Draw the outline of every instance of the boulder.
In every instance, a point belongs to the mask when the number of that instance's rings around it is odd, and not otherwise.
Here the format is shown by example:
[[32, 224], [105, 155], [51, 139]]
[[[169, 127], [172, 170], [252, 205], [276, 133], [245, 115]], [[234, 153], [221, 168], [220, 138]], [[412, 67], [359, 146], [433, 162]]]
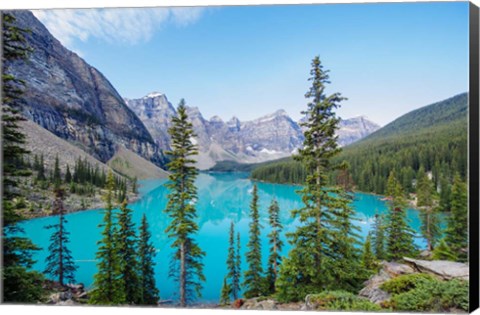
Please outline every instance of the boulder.
[[466, 264], [457, 262], [436, 260], [434, 261], [420, 260], [404, 257], [404, 261], [411, 265], [414, 269], [420, 272], [431, 274], [440, 278], [444, 280], [459, 279], [464, 280], [469, 280], [469, 266]]
[[240, 309], [245, 309], [250, 310], [248, 309], [255, 310], [274, 310], [278, 309], [277, 305], [279, 305], [277, 301], [270, 299], [253, 298], [251, 299], [244, 300], [244, 302]]
[[60, 293], [54, 293], [49, 296], [49, 299], [47, 303], [50, 304], [58, 304], [56, 303], [60, 302]]
[[406, 274], [411, 274], [416, 272], [416, 270], [409, 265], [395, 262], [382, 262], [382, 270], [390, 276], [390, 278], [398, 277], [398, 276]]
[[365, 287], [359, 292], [359, 296], [367, 298], [373, 303], [380, 304], [386, 300], [390, 299], [391, 295], [385, 291], [380, 288], [383, 283], [391, 279], [402, 275], [416, 273], [415, 269], [408, 265], [394, 262], [385, 262], [385, 261], [381, 263], [382, 267], [378, 274], [374, 275], [368, 280], [364, 283]]
[[392, 278], [384, 270], [380, 270], [379, 274], [373, 276], [367, 281], [365, 283], [366, 286], [359, 292], [359, 296], [367, 298], [373, 303], [380, 304], [386, 300], [390, 299], [390, 294], [380, 288], [380, 285]]
[[277, 308], [277, 302], [273, 300], [269, 299], [257, 303], [258, 309], [267, 310], [276, 310]]

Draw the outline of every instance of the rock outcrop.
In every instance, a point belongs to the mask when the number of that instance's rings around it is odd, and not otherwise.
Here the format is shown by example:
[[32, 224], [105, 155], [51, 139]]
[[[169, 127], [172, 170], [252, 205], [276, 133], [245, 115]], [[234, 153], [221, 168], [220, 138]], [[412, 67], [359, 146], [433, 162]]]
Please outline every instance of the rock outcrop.
[[446, 280], [459, 279], [469, 281], [469, 266], [463, 263], [448, 261], [443, 261], [435, 260], [437, 261], [418, 260], [410, 258], [404, 257], [404, 261], [406, 262], [419, 272], [426, 273], [436, 276], [442, 280]]
[[381, 289], [381, 285], [387, 281], [391, 279], [402, 275], [415, 273], [415, 270], [409, 265], [392, 262], [382, 262], [382, 267], [378, 273], [365, 282], [365, 287], [359, 292], [359, 296], [367, 298], [373, 303], [380, 304], [387, 300], [391, 297], [389, 293]]
[[23, 97], [24, 101], [23, 112], [24, 116], [63, 139], [80, 147], [89, 154], [103, 162], [108, 161], [115, 153], [119, 145], [123, 146], [159, 165], [163, 165], [163, 155], [142, 122], [126, 104], [116, 90], [101, 72], [87, 63], [76, 54], [68, 50], [56, 39], [49, 32], [39, 20], [29, 11], [9, 11], [15, 16], [17, 26], [31, 31], [26, 35], [26, 44], [33, 49], [27, 61], [21, 60], [6, 64], [6, 71], [25, 81], [26, 85]]

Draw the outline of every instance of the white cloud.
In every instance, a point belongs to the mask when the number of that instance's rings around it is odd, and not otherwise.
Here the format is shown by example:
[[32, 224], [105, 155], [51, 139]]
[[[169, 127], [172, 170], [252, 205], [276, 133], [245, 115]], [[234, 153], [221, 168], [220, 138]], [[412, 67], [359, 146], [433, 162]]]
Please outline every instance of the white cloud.
[[95, 38], [106, 41], [110, 43], [118, 43], [122, 44], [133, 45], [150, 40], [156, 30], [168, 23], [183, 27], [195, 23], [201, 16], [205, 9], [200, 7], [194, 7], [190, 8], [142, 8], [79, 9], [37, 10], [31, 11], [62, 44], [72, 49], [75, 40], [87, 41], [90, 38]]

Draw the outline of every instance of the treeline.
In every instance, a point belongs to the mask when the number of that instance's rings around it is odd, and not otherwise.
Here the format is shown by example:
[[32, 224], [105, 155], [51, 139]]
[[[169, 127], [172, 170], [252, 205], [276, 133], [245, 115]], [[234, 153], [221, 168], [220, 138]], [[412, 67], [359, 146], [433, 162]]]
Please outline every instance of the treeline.
[[285, 183], [299, 184], [304, 183], [306, 178], [307, 173], [304, 167], [300, 162], [290, 159], [286, 161], [276, 162], [272, 162], [267, 164], [263, 166], [257, 167], [252, 171], [250, 177], [255, 180], [257, 180], [269, 182], [287, 184]]
[[430, 173], [435, 185], [440, 192], [442, 180], [446, 180], [450, 185], [453, 181], [454, 174], [458, 173], [463, 181], [466, 177], [468, 149], [467, 138], [468, 132], [466, 118], [447, 125], [433, 126], [425, 130], [417, 130], [388, 138], [368, 140], [345, 148], [343, 152], [335, 160], [339, 162], [344, 161], [349, 163], [353, 179], [358, 190], [380, 194], [384, 194], [386, 190], [386, 180], [391, 171], [395, 172], [407, 193], [415, 191], [415, 183], [418, 178], [418, 172], [421, 168]]
[[[43, 189], [49, 189], [50, 186], [60, 183], [67, 185], [69, 193], [84, 196], [94, 196], [98, 190], [105, 188], [107, 175], [106, 172], [97, 165], [93, 166], [86, 158], [78, 158], [72, 168], [67, 164], [64, 174], [60, 168], [60, 158], [56, 156], [53, 169], [47, 170], [45, 166], [44, 156], [35, 154], [31, 164], [28, 158], [22, 159], [22, 168], [29, 169], [33, 172], [34, 178], [34, 183]], [[137, 182], [136, 178], [132, 179], [128, 179], [120, 176], [114, 176], [114, 188], [116, 200], [120, 204], [127, 196], [127, 191], [130, 184], [133, 193], [137, 193]]]

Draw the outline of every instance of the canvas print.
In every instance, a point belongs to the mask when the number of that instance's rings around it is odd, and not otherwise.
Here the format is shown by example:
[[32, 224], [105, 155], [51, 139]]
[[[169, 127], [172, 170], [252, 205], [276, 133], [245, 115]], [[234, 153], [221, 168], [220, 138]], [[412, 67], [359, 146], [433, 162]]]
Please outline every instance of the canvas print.
[[469, 85], [469, 2], [431, 3], [393, 3], [188, 7], [60, 9], [2, 11], [2, 165], [2, 303], [13, 304], [133, 306], [262, 310], [404, 312], [469, 312], [468, 179]]

